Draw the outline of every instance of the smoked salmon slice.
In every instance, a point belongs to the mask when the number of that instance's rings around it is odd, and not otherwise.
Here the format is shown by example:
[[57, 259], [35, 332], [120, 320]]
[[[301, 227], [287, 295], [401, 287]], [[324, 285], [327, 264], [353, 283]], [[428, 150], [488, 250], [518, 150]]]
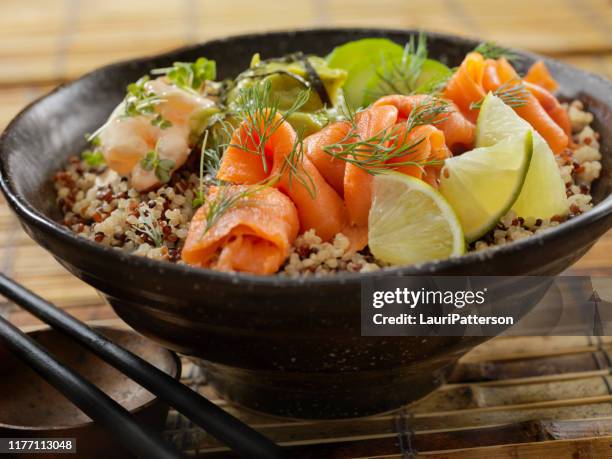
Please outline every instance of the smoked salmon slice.
[[550, 92], [554, 92], [559, 89], [559, 85], [549, 72], [544, 62], [540, 60], [534, 63], [529, 69], [527, 73], [524, 78], [524, 81], [537, 85], [545, 89]]
[[[479, 110], [471, 105], [478, 102], [490, 91], [501, 90], [503, 84], [509, 89], [524, 82], [509, 62], [503, 57], [496, 60], [486, 59], [479, 53], [473, 52], [468, 54], [458, 69], [448, 83], [443, 93], [444, 97], [453, 101], [464, 115], [471, 121], [475, 121]], [[534, 89], [527, 81], [525, 85], [527, 90], [520, 96], [524, 99], [521, 104], [515, 104], [513, 107], [517, 114], [530, 123], [533, 128], [539, 132], [556, 154], [562, 153], [569, 143], [569, 137], [567, 133], [567, 119], [556, 109], [556, 105], [550, 100], [549, 95], [554, 98], [551, 93], [546, 94], [538, 89], [547, 90], [543, 88]], [[542, 68], [538, 67], [532, 73], [532, 78], [538, 77], [538, 81], [545, 85], [550, 86], [550, 82], [544, 77]], [[543, 103], [548, 107], [550, 111], [543, 107]]]
[[[444, 133], [444, 139], [447, 147], [454, 153], [464, 152], [473, 148], [475, 139], [475, 125], [464, 116], [452, 101], [446, 101], [448, 105], [446, 112], [439, 115], [434, 119], [436, 127]], [[414, 107], [424, 103], [430, 96], [422, 94], [420, 95], [393, 95], [382, 97], [375, 102], [372, 106], [393, 105], [398, 109], [400, 119], [408, 118]]]
[[346, 162], [339, 158], [335, 158], [323, 150], [325, 146], [338, 144], [348, 138], [351, 127], [351, 123], [347, 121], [332, 123], [316, 133], [313, 133], [304, 140], [304, 150], [306, 155], [326, 180], [340, 196], [344, 196], [343, 182]]
[[476, 52], [472, 52], [467, 54], [457, 71], [449, 81], [446, 86], [442, 94], [443, 97], [453, 101], [464, 115], [472, 122], [475, 123], [478, 115], [478, 110], [470, 108], [472, 104], [483, 99], [486, 94], [483, 84], [485, 65], [485, 61], [482, 55]]
[[[351, 224], [360, 227], [367, 227], [369, 211], [371, 204], [373, 176], [363, 168], [350, 162], [346, 163], [343, 185], [344, 189], [344, 198]], [[384, 106], [372, 107], [357, 114], [356, 118], [357, 134], [362, 141], [367, 141], [391, 130], [397, 121], [398, 111], [396, 107], [388, 105]], [[357, 160], [366, 158], [370, 152], [365, 149], [359, 152], [360, 158], [352, 158]], [[378, 140], [372, 140], [373, 144]]]
[[[517, 114], [530, 123], [533, 128], [545, 139], [554, 153], [559, 154], [563, 152], [569, 143], [569, 138], [561, 126], [555, 122], [532, 92], [528, 89], [523, 96], [524, 100], [523, 105], [513, 107]], [[520, 77], [510, 63], [504, 58], [497, 59], [497, 68], [501, 83], [511, 84], [513, 81], [520, 82]]]
[[529, 90], [536, 98], [542, 107], [564, 132], [571, 139], [571, 124], [567, 110], [560, 104], [558, 100], [550, 91], [539, 85], [525, 81], [524, 83], [527, 90]]
[[231, 271], [246, 272], [263, 275], [277, 272], [289, 254], [290, 248], [298, 234], [299, 222], [296, 208], [290, 199], [275, 188], [263, 188], [251, 194], [247, 194], [218, 218], [216, 222], [207, 230], [210, 205], [219, 199], [235, 193], [244, 193], [247, 187], [243, 186], [211, 187], [205, 204], [197, 210], [190, 224], [189, 231], [182, 253], [182, 259], [188, 264], [223, 271]]
[[281, 118], [281, 114], [276, 114], [272, 132], [264, 133], [263, 156], [257, 153], [262, 149], [259, 145], [260, 140], [253, 135], [255, 131], [245, 120], [234, 133], [232, 140], [223, 157], [218, 174], [220, 180], [238, 184], [254, 184], [268, 180], [291, 198], [297, 208], [302, 233], [312, 228], [324, 240], [329, 241], [346, 226], [347, 216], [343, 200], [327, 181], [306, 155], [296, 149], [302, 148], [296, 143], [297, 136], [292, 126]]

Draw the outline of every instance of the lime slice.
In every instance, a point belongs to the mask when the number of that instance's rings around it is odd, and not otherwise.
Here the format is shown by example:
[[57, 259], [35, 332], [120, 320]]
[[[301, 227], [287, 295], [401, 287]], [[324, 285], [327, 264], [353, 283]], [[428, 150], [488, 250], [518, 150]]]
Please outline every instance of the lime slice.
[[530, 124], [518, 116], [514, 110], [493, 94], [488, 94], [484, 101], [478, 117], [476, 133], [476, 147], [486, 147], [508, 138], [521, 135], [528, 130], [533, 131], [533, 155], [524, 186], [518, 198], [512, 208], [518, 216], [522, 217], [529, 223], [539, 218], [548, 219], [556, 215], [566, 215], [568, 211], [568, 202], [564, 183], [552, 151], [541, 135], [531, 128]]
[[509, 210], [516, 200], [524, 184], [531, 159], [533, 147], [531, 130], [526, 130], [522, 136], [515, 136], [491, 146], [478, 148], [464, 154], [447, 159], [441, 172], [439, 190], [451, 205], [457, 214], [468, 242], [475, 241], [492, 229]]
[[465, 251], [465, 241], [460, 223], [452, 208], [440, 193], [421, 180], [396, 172], [391, 172], [375, 176], [373, 186], [373, 197], [369, 217], [368, 239], [371, 252], [378, 259], [391, 264], [411, 264], [439, 259], [444, 259], [454, 255], [462, 255]]
[[343, 88], [346, 99], [352, 106], [357, 107], [363, 106], [366, 87], [371, 78], [375, 75], [377, 67], [381, 66], [385, 61], [400, 59], [403, 53], [403, 47], [389, 40], [382, 38], [368, 38], [350, 42], [335, 48], [328, 56], [326, 60], [329, 67], [347, 70], [348, 75]]
[[379, 57], [381, 54], [390, 55], [401, 56], [403, 52], [403, 47], [388, 39], [384, 38], [367, 38], [349, 42], [343, 45], [335, 47], [326, 59], [329, 67], [339, 68], [348, 70], [364, 58], [370, 59]]

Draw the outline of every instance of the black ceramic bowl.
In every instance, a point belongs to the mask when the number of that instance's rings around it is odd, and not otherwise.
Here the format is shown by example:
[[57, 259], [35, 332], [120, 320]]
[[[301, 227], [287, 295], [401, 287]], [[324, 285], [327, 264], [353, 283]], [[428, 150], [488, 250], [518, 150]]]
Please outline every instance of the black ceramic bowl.
[[[360, 333], [360, 283], [364, 277], [432, 274], [457, 275], [531, 275], [560, 273], [583, 255], [612, 224], [611, 171], [612, 152], [612, 84], [603, 79], [550, 60], [545, 61], [561, 85], [564, 97], [579, 97], [596, 116], [595, 128], [602, 134], [603, 174], [593, 190], [597, 204], [594, 209], [552, 230], [509, 245], [455, 259], [387, 270], [376, 274], [343, 274], [331, 277], [299, 279], [226, 274], [140, 258], [84, 240], [60, 224], [51, 178], [64, 164], [68, 156], [84, 148], [83, 134], [98, 127], [124, 95], [125, 86], [153, 68], [165, 66], [176, 60], [190, 61], [202, 55], [217, 60], [222, 77], [233, 76], [246, 67], [255, 51], [268, 58], [299, 50], [322, 55], [346, 41], [372, 36], [385, 36], [403, 44], [413, 32], [393, 30], [342, 29], [271, 33], [233, 37], [190, 47], [154, 57], [132, 60], [105, 67], [60, 88], [28, 107], [9, 126], [0, 141], [0, 185], [27, 232], [74, 274], [101, 291], [122, 318], [139, 331], [170, 348], [202, 359], [211, 381], [223, 396], [256, 410], [293, 417], [320, 418], [352, 417], [386, 411], [421, 397], [440, 385], [456, 360], [484, 338], [361, 338]], [[429, 33], [430, 55], [456, 66], [477, 43], [473, 40]], [[537, 56], [521, 52], [524, 67]], [[521, 301], [526, 292], [515, 291], [516, 301]]]

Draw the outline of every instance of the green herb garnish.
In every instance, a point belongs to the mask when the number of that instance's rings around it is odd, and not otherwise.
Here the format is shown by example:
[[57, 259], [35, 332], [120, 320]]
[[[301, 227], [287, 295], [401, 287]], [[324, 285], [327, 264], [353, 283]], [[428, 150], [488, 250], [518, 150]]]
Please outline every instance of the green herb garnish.
[[449, 104], [445, 100], [429, 97], [414, 107], [404, 124], [399, 124], [381, 131], [368, 138], [363, 139], [358, 136], [355, 114], [349, 112], [351, 127], [346, 136], [339, 142], [323, 147], [324, 151], [333, 157], [354, 165], [373, 175], [402, 166], [417, 166], [421, 167], [438, 164], [439, 160], [426, 161], [420, 160], [407, 160], [390, 163], [391, 160], [405, 157], [416, 152], [417, 147], [424, 141], [424, 137], [415, 138], [409, 142], [405, 142], [408, 133], [418, 126], [440, 123], [446, 119], [440, 116], [449, 111]]
[[98, 150], [85, 150], [82, 154], [83, 159], [89, 166], [94, 167], [98, 167], [105, 164], [105, 160], [104, 156], [102, 152]]
[[135, 230], [139, 232], [148, 236], [150, 240], [154, 243], [155, 247], [161, 247], [163, 240], [163, 234], [156, 220], [154, 220], [149, 210], [147, 209], [138, 218], [138, 223], [132, 225]]
[[[196, 198], [194, 198], [191, 205], [195, 208], [199, 207], [204, 204], [205, 200], [204, 191], [204, 176], [206, 155], [208, 150], [206, 149], [208, 138], [208, 129], [205, 133], [202, 143], [200, 159], [199, 172], [199, 182], [198, 189], [196, 192]], [[216, 160], [217, 168], [220, 163], [220, 158], [217, 158]]]
[[175, 165], [174, 160], [164, 159], [160, 159], [157, 145], [156, 148], [150, 151], [141, 159], [140, 164], [143, 169], [147, 171], [154, 171], [156, 176], [162, 183], [166, 183], [170, 181], [170, 174]]
[[388, 94], [402, 94], [406, 95], [414, 93], [417, 88], [417, 83], [423, 69], [423, 66], [428, 56], [426, 35], [422, 32], [420, 32], [416, 41], [414, 36], [411, 36], [409, 42], [405, 45], [401, 60], [398, 62], [392, 59], [388, 59], [383, 55], [381, 56], [382, 64], [376, 68], [376, 73], [381, 83], [371, 92], [371, 96], [376, 99]]
[[[522, 107], [527, 104], [527, 100], [529, 93], [522, 81], [518, 79], [513, 79], [499, 86], [493, 93], [493, 94], [501, 99], [507, 105], [514, 108]], [[484, 101], [484, 97], [480, 100], [470, 104], [470, 109], [480, 109]]]
[[507, 48], [501, 46], [491, 41], [487, 41], [479, 44], [473, 51], [480, 53], [485, 59], [498, 59], [503, 57], [509, 61], [515, 61], [520, 58], [517, 54]]
[[[286, 120], [290, 115], [296, 112], [309, 100], [310, 90], [300, 91], [291, 107], [283, 113], [279, 108], [280, 99], [271, 97], [271, 84], [269, 80], [265, 80], [250, 87], [241, 90], [236, 100], [234, 111], [237, 118], [242, 121], [244, 137], [240, 139], [239, 143], [233, 146], [260, 156], [264, 172], [268, 173], [268, 166], [265, 153], [265, 148], [271, 137]], [[248, 144], [254, 146], [249, 148]]]
[[160, 114], [155, 114], [155, 107], [165, 100], [160, 97], [146, 87], [146, 83], [151, 80], [148, 76], [144, 76], [135, 82], [128, 85], [126, 97], [124, 103], [123, 117], [133, 117], [141, 115], [155, 115], [151, 121], [152, 125], [157, 126], [163, 129], [171, 126], [170, 122], [162, 118]]
[[203, 232], [202, 237], [218, 222], [221, 217], [231, 209], [248, 201], [247, 198], [272, 185], [270, 179], [263, 182], [245, 187], [239, 191], [233, 188], [233, 185], [221, 184], [217, 185], [217, 191], [214, 198], [206, 201], [206, 214], [205, 218], [206, 224]]
[[295, 142], [293, 143], [292, 150], [286, 155], [278, 173], [279, 178], [287, 174], [287, 178], [289, 189], [293, 186], [294, 181], [296, 181], [302, 185], [313, 199], [317, 196], [317, 190], [313, 178], [302, 168], [304, 154], [303, 139], [303, 134], [298, 132]]
[[185, 90], [197, 92], [201, 90], [207, 80], [211, 81], [216, 79], [216, 61], [200, 57], [194, 62], [174, 62], [172, 67], [160, 68], [152, 70], [150, 74], [157, 75], [166, 75], [169, 81], [176, 86]]

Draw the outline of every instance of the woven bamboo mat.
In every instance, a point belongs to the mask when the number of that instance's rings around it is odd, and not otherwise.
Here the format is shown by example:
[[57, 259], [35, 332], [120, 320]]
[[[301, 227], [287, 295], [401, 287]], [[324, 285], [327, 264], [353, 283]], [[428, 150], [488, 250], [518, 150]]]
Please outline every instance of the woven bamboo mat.
[[[612, 78], [612, 5], [609, 0], [542, 0], [538, 1], [444, 0], [411, 1], [401, 0], [284, 0], [176, 1], [154, 2], [150, 0], [2, 0], [0, 7], [0, 131], [23, 106], [60, 83], [112, 61], [164, 51], [182, 45], [225, 35], [260, 30], [320, 26], [350, 26], [415, 27], [478, 37], [547, 54], [574, 65]], [[198, 368], [185, 361], [183, 380], [274, 439], [295, 449], [295, 457], [321, 458], [410, 457], [418, 450], [418, 457], [453, 458], [567, 457], [580, 458], [612, 457], [612, 382], [610, 371], [612, 339], [569, 338], [498, 338], [472, 351], [462, 361], [449, 383], [421, 402], [397, 413], [357, 420], [326, 422], [285, 421], [252, 414], [216, 399]], [[0, 197], [0, 269], [83, 320], [123, 327], [112, 311], [92, 288], [68, 274], [52, 257], [33, 243], [21, 230]], [[227, 457], [219, 444], [172, 411], [165, 434], [184, 450], [197, 457]], [[576, 274], [612, 275], [612, 231], [598, 242], [588, 254], [571, 269]], [[30, 315], [12, 308], [0, 297], [0, 312], [25, 329], [38, 324]]]

